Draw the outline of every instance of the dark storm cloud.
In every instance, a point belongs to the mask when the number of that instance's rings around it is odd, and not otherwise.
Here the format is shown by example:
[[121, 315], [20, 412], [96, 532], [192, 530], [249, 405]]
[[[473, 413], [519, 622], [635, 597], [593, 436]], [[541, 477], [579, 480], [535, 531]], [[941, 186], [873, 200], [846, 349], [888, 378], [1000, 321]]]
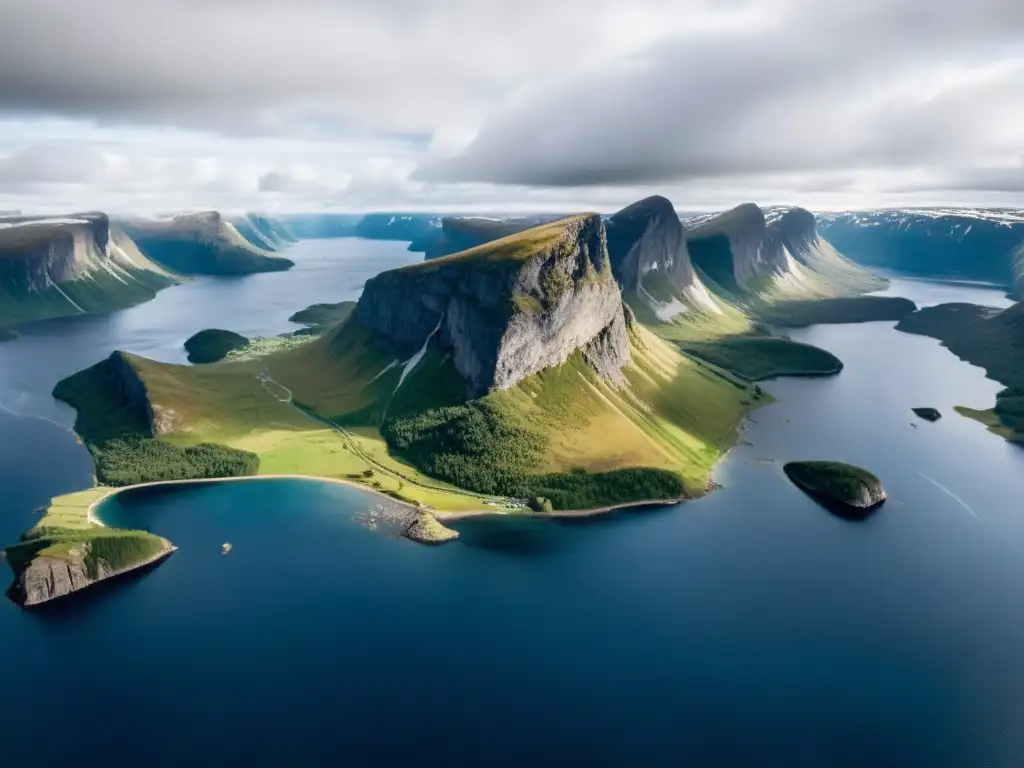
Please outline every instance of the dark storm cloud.
[[[778, 22], [761, 29], [734, 31], [668, 42], [596, 75], [545, 88], [487, 122], [478, 137], [455, 158], [423, 164], [416, 177], [433, 181], [468, 181], [564, 186], [664, 183], [694, 178], [745, 174], [909, 167], [970, 160], [974, 152], [1005, 151], [1020, 138], [1008, 136], [1007, 126], [1019, 120], [1024, 99], [1024, 4], [1016, 0], [982, 0], [972, 3], [865, 0], [857, 3], [790, 3]], [[977, 74], [978, 68], [995, 67], [991, 73]]]

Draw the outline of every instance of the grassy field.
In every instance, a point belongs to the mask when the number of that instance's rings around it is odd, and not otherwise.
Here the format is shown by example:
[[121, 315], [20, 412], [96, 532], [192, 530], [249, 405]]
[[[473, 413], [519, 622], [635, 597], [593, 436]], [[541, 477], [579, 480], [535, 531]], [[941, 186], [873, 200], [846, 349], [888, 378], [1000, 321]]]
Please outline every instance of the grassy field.
[[127, 276], [119, 278], [104, 270], [96, 269], [75, 280], [68, 280], [42, 291], [19, 290], [0, 282], [0, 325], [13, 325], [50, 318], [89, 313], [109, 312], [143, 303], [155, 297], [157, 292], [179, 281], [163, 273], [124, 268]]
[[523, 261], [541, 252], [549, 251], [564, 237], [566, 225], [583, 217], [576, 216], [552, 222], [504, 237], [467, 250], [439, 258], [405, 266], [399, 269], [410, 271], [469, 261], [488, 261], [492, 262], [513, 261]]
[[[124, 358], [143, 383], [156, 421], [163, 425], [159, 439], [179, 448], [213, 442], [260, 456], [259, 474], [301, 474], [350, 480], [449, 512], [485, 508], [491, 490], [471, 483], [468, 492], [442, 481], [457, 477], [430, 458], [436, 455], [387, 444], [381, 434], [395, 436], [395, 424], [446, 408], [485, 408], [493, 419], [480, 435], [489, 470], [530, 476], [534, 485], [555, 496], [600, 500], [593, 490], [619, 488], [606, 501], [616, 503], [648, 482], [667, 489], [662, 472], [674, 475], [682, 496], [702, 493], [708, 486], [711, 468], [732, 443], [743, 415], [764, 402], [752, 386], [718, 367], [683, 356], [673, 346], [639, 326], [632, 331], [633, 362], [624, 372], [629, 386], [616, 387], [597, 376], [578, 354], [561, 366], [545, 370], [507, 391], [495, 392], [469, 405], [464, 404], [465, 384], [443, 352], [432, 348], [398, 388], [402, 371], [357, 322], [352, 319], [312, 342], [258, 359], [201, 366], [168, 365], [125, 354]], [[81, 404], [76, 427], [88, 443], [139, 432], [140, 413], [125, 404], [117, 386], [101, 375], [85, 381], [80, 373], [58, 387], [79, 389], [73, 401]], [[501, 434], [525, 436], [529, 450], [508, 451]], [[449, 453], [470, 464], [481, 457], [464, 445]], [[613, 474], [622, 469], [651, 471], [641, 483], [637, 473]], [[268, 372], [272, 381], [258, 378]]]
[[781, 338], [763, 337], [747, 337], [720, 340], [709, 342], [684, 343], [680, 346], [686, 353], [726, 369], [750, 381], [758, 381], [783, 376], [817, 376], [838, 374], [844, 365], [836, 356], [818, 347]]

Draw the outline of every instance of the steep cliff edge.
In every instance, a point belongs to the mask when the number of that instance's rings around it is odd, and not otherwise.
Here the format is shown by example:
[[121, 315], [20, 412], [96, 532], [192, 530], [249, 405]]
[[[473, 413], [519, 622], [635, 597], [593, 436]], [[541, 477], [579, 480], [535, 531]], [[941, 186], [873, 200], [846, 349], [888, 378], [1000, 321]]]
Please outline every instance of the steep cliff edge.
[[712, 283], [717, 290], [739, 301], [771, 302], [783, 300], [804, 300], [857, 295], [883, 288], [887, 282], [847, 260], [818, 235], [815, 215], [802, 208], [771, 208], [765, 213], [751, 202], [722, 213], [686, 220], [686, 236], [691, 258], [699, 273]]
[[374, 332], [378, 342], [404, 360], [413, 357], [436, 334], [438, 343], [452, 354], [456, 370], [466, 380], [469, 396], [508, 388], [534, 373], [565, 362], [579, 348], [595, 368], [613, 380], [630, 358], [624, 312], [608, 256], [604, 227], [596, 214], [587, 214], [547, 224], [455, 255], [387, 272], [368, 281], [355, 311], [360, 323]]
[[440, 258], [488, 243], [564, 217], [553, 215], [541, 215], [537, 216], [505, 217], [464, 216], [449, 216], [441, 219], [440, 227], [432, 229], [411, 242], [407, 250], [414, 252], [422, 252], [426, 260]]
[[132, 240], [102, 213], [87, 213], [58, 218], [14, 216], [0, 217], [0, 323], [17, 323], [63, 316], [116, 310], [149, 300], [161, 289], [178, 282], [173, 275], [143, 255]]
[[267, 251], [252, 244], [216, 211], [178, 215], [170, 219], [150, 220], [137, 219], [123, 222], [123, 226], [147, 256], [179, 274], [199, 275], [239, 275], [286, 270], [295, 265], [289, 259], [272, 255]]
[[262, 250], [274, 252], [282, 250], [297, 242], [297, 238], [283, 221], [265, 214], [255, 213], [250, 213], [231, 219], [230, 224], [248, 243]]
[[[178, 549], [167, 540], [144, 532], [107, 531], [95, 528], [95, 535], [87, 531], [67, 531], [68, 539], [49, 536], [42, 540], [30, 540], [27, 545], [44, 544], [42, 548], [18, 571], [10, 594], [14, 600], [25, 607], [32, 607], [73, 594], [101, 582], [154, 565], [167, 557]], [[17, 546], [8, 549], [8, 557], [17, 550]], [[18, 561], [16, 553], [13, 558], [12, 567]]]

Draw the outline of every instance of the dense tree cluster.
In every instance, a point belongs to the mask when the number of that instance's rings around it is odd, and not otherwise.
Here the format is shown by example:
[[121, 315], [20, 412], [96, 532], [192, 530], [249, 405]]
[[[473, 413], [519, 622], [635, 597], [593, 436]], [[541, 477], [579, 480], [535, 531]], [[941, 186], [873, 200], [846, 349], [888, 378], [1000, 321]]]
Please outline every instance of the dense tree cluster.
[[252, 475], [258, 473], [259, 459], [257, 454], [220, 445], [206, 443], [187, 447], [180, 447], [164, 441], [141, 437], [124, 437], [106, 441], [101, 447], [94, 448], [97, 480], [104, 484], [114, 486], [169, 480], [201, 479]]
[[530, 474], [541, 464], [549, 439], [540, 432], [509, 422], [494, 405], [482, 400], [460, 405], [432, 409], [416, 414], [389, 419], [382, 431], [393, 449], [429, 474], [475, 492], [528, 499], [537, 511], [557, 509], [583, 509], [653, 499], [678, 499], [684, 495], [683, 482], [676, 473], [639, 467], [591, 474], [580, 468], [566, 474]]

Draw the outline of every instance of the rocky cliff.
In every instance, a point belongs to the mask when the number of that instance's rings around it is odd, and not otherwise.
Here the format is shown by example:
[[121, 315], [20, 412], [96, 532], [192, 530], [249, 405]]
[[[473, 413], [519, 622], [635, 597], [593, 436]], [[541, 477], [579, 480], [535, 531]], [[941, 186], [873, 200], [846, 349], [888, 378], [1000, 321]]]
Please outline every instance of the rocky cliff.
[[207, 211], [154, 220], [133, 219], [123, 222], [123, 226], [147, 256], [177, 273], [203, 275], [238, 275], [287, 270], [295, 264], [288, 259], [274, 255], [250, 242], [228, 221], [217, 211]]
[[13, 216], [0, 217], [0, 305], [0, 322], [17, 322], [124, 308], [153, 297], [158, 290], [177, 282], [171, 274], [145, 257], [126, 234], [111, 224], [107, 216], [101, 213], [86, 213], [57, 218]]
[[810, 299], [859, 294], [884, 287], [886, 281], [873, 275], [849, 261], [819, 236], [815, 217], [810, 211], [798, 207], [768, 209], [767, 214], [751, 202], [723, 213], [696, 217], [685, 222], [687, 243], [693, 264], [718, 287], [735, 296], [752, 295], [761, 300], [779, 300]]
[[164, 559], [177, 550], [167, 539], [160, 539], [161, 545], [157, 552], [129, 566], [114, 569], [104, 558], [91, 556], [92, 543], [86, 540], [74, 543], [62, 551], [61, 556], [48, 556], [42, 555], [34, 557], [18, 576], [14, 588], [14, 596], [17, 602], [27, 607], [34, 606], [67, 596], [100, 582], [150, 566]]
[[545, 368], [562, 363], [581, 348], [592, 365], [612, 380], [630, 359], [624, 312], [618, 286], [612, 275], [604, 228], [597, 214], [585, 214], [538, 227], [462, 253], [383, 273], [368, 281], [356, 309], [358, 321], [375, 332], [377, 340], [403, 359], [413, 356], [433, 338], [451, 353], [456, 369], [466, 379], [468, 395], [475, 396], [493, 389], [504, 389]]
[[632, 204], [612, 215], [606, 223], [609, 254], [613, 271], [624, 291], [638, 290], [642, 276], [653, 269], [659, 269], [667, 278], [670, 285], [681, 293], [693, 283], [694, 275], [686, 245], [683, 227], [672, 203], [662, 196], [653, 196]]
[[287, 226], [280, 220], [264, 214], [256, 213], [249, 213], [242, 216], [233, 218], [230, 223], [241, 236], [252, 245], [266, 251], [280, 251], [295, 243], [297, 239]]
[[[78, 410], [75, 428], [78, 433], [92, 436], [92, 442], [101, 442], [124, 433], [151, 437], [168, 430], [168, 421], [173, 419], [173, 414], [168, 414], [153, 405], [145, 384], [134, 366], [128, 353], [115, 351], [107, 358], [58, 382], [53, 391], [54, 397], [67, 403]], [[85, 414], [99, 413], [95, 419]]]

